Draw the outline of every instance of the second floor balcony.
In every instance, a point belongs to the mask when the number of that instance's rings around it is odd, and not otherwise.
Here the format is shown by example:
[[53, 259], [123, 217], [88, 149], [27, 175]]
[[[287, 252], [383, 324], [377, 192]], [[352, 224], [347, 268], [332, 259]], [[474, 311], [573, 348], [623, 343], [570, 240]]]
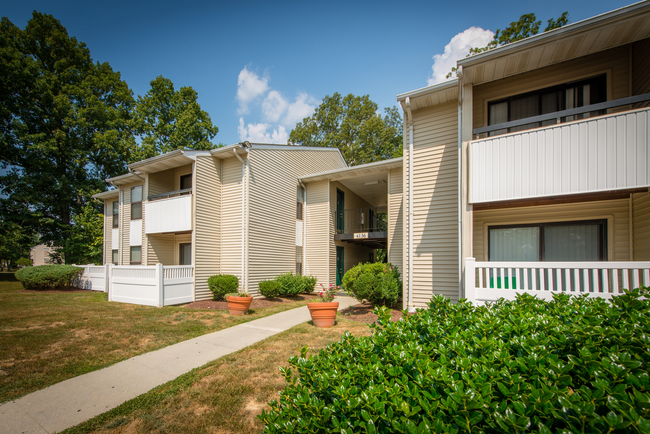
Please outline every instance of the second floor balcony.
[[187, 232], [192, 230], [192, 198], [191, 189], [185, 189], [152, 196], [150, 196], [145, 204], [144, 221], [146, 234]]
[[334, 225], [335, 229], [335, 240], [350, 242], [376, 248], [384, 248], [387, 240], [388, 222], [388, 210], [386, 206], [380, 206], [378, 207], [369, 207], [353, 209], [338, 210], [333, 212]]
[[[596, 116], [592, 114], [617, 107], [629, 108], [642, 102], [650, 100], [650, 94], [637, 96], [586, 106], [476, 129], [475, 134], [489, 133], [555, 119], [558, 123], [554, 125], [520, 131], [471, 141], [469, 145], [469, 202], [475, 204], [603, 192], [630, 191], [647, 188], [650, 183], [650, 108], [641, 108]], [[586, 119], [574, 120], [578, 115]]]

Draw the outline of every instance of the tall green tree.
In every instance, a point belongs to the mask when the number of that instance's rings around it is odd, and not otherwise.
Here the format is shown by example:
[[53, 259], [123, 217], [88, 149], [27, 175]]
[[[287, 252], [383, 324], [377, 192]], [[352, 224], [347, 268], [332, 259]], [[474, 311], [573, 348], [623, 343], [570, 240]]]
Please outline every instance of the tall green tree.
[[74, 221], [93, 194], [106, 188], [103, 179], [125, 172], [125, 162], [129, 160], [134, 141], [127, 125], [134, 100], [127, 85], [108, 63], [94, 62], [86, 45], [68, 34], [64, 26], [51, 15], [35, 12], [23, 31], [3, 17], [0, 25], [0, 166], [7, 171], [0, 179], [0, 215], [4, 221], [20, 221], [21, 227], [41, 234], [42, 240], [62, 249], [67, 263], [81, 262], [68, 242], [75, 228]]
[[[504, 30], [498, 29], [495, 33], [492, 40], [484, 47], [479, 47], [471, 48], [467, 57], [479, 54], [526, 38], [538, 34], [542, 22], [538, 20], [534, 13], [529, 13], [521, 16], [518, 21], [511, 22]], [[557, 19], [552, 18], [548, 20], [544, 32], [559, 28], [567, 24], [569, 19], [568, 16], [568, 11], [564, 11]], [[451, 78], [452, 75], [456, 73], [457, 68], [453, 67], [451, 72], [447, 74], [446, 78]]]
[[340, 93], [335, 93], [331, 96], [326, 96], [313, 115], [303, 119], [290, 133], [289, 143], [307, 146], [334, 147], [339, 148], [346, 161], [352, 166], [402, 156], [402, 120], [400, 112], [396, 107], [385, 108], [383, 117], [379, 114], [377, 104], [371, 100], [368, 95], [360, 96], [349, 94], [344, 97]]
[[38, 243], [36, 237], [29, 229], [25, 229], [18, 224], [13, 222], [0, 220], [0, 270], [6, 267], [9, 271], [16, 261], [20, 258], [30, 258], [30, 249]]
[[150, 82], [151, 88], [145, 95], [138, 98], [133, 111], [133, 118], [132, 122], [133, 130], [139, 137], [140, 143], [133, 156], [134, 161], [151, 157], [178, 149], [208, 150], [219, 146], [212, 143], [212, 139], [218, 132], [218, 127], [212, 124], [209, 114], [202, 110], [197, 100], [199, 94], [191, 87], [181, 87], [177, 92], [171, 80], [160, 76]]

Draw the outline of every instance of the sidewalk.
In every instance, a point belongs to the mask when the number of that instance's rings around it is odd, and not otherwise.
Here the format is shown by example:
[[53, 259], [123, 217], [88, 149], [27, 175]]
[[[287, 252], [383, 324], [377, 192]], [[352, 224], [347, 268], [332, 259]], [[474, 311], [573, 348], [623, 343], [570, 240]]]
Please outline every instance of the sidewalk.
[[[208, 334], [129, 359], [106, 368], [70, 379], [12, 401], [0, 405], [0, 433], [37, 433], [41, 434], [58, 432], [88, 420], [175, 378], [218, 358], [237, 351], [297, 325], [310, 320], [309, 310], [304, 306]], [[358, 303], [353, 298], [339, 296], [339, 310]]]

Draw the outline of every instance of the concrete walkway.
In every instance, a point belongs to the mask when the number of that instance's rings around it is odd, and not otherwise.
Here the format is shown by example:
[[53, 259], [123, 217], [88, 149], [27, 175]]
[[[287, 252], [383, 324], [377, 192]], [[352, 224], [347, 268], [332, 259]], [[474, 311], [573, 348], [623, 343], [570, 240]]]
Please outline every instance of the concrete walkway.
[[[54, 433], [79, 424], [116, 407], [121, 404], [209, 362], [237, 351], [311, 319], [308, 309], [304, 306], [208, 334], [129, 359], [106, 368], [66, 380], [18, 399], [0, 405], [0, 433]], [[341, 296], [337, 298], [340, 310], [357, 303], [353, 298]]]

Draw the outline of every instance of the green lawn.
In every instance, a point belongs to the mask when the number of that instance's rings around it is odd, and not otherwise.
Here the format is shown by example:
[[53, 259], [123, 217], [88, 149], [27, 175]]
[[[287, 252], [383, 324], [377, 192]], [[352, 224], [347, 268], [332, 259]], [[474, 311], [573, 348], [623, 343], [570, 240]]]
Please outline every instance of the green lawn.
[[227, 311], [190, 309], [172, 306], [160, 308], [108, 302], [106, 294], [96, 292], [52, 293], [20, 292], [22, 285], [17, 282], [0, 281], [0, 402], [4, 402], [72, 377], [102, 368], [128, 358], [207, 333], [304, 305], [306, 301], [289, 302], [266, 308], [259, 308], [245, 316], [230, 316]]
[[288, 357], [300, 354], [300, 348], [306, 345], [310, 348], [309, 354], [314, 354], [331, 342], [337, 341], [347, 331], [357, 335], [369, 335], [372, 330], [364, 323], [350, 321], [339, 315], [337, 325], [327, 329], [317, 328], [309, 323], [304, 323], [255, 344], [242, 350], [219, 359], [156, 388], [110, 411], [63, 432], [69, 434], [94, 433], [235, 433], [261, 433], [264, 427], [256, 417], [264, 409], [269, 409], [267, 404], [270, 400], [278, 398], [278, 392], [284, 389], [286, 382], [279, 372], [279, 366], [288, 366]]

